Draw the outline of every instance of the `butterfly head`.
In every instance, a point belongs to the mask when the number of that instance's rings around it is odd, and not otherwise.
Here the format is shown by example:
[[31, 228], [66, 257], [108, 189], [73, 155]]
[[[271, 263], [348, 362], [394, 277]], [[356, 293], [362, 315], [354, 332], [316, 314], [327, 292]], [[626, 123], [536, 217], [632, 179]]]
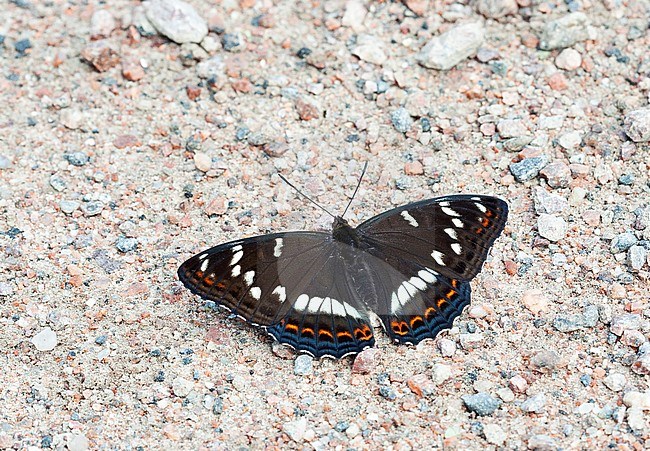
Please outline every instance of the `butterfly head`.
[[335, 216], [332, 227], [332, 234], [335, 240], [355, 247], [359, 247], [360, 242], [360, 238], [358, 232], [354, 228], [349, 225], [347, 221], [340, 216]]

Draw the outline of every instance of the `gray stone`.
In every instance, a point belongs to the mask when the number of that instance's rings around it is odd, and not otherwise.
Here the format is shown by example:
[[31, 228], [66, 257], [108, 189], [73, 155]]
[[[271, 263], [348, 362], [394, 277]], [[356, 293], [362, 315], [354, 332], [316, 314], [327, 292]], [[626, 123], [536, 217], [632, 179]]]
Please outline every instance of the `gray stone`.
[[520, 408], [524, 411], [530, 413], [541, 413], [545, 407], [546, 401], [546, 396], [541, 393], [530, 397], [521, 403]]
[[566, 236], [568, 226], [566, 222], [563, 218], [547, 214], [541, 214], [538, 218], [537, 224], [539, 235], [553, 242], [559, 241]]
[[88, 201], [90, 202], [83, 203], [81, 207], [82, 211], [83, 211], [85, 216], [89, 217], [94, 216], [100, 214], [104, 207], [103, 202], [99, 201]]
[[303, 376], [311, 374], [313, 371], [313, 358], [306, 354], [302, 354], [297, 356], [294, 362], [294, 374], [297, 375]]
[[496, 411], [502, 402], [486, 393], [479, 393], [474, 395], [468, 395], [462, 396], [462, 401], [470, 412], [473, 412], [480, 416], [485, 416], [490, 415]]
[[391, 121], [396, 130], [403, 133], [407, 132], [412, 128], [413, 120], [408, 111], [404, 108], [399, 108], [391, 113]]
[[543, 50], [550, 50], [571, 47], [576, 43], [588, 39], [589, 35], [587, 27], [588, 23], [587, 16], [581, 12], [575, 12], [549, 22], [545, 26], [540, 36], [539, 48]]
[[638, 271], [643, 267], [646, 262], [648, 251], [642, 246], [636, 245], [632, 245], [628, 250], [627, 259], [630, 266], [633, 270]]
[[450, 69], [467, 58], [475, 54], [482, 44], [484, 40], [485, 30], [482, 23], [474, 22], [460, 25], [454, 27], [439, 36], [432, 38], [421, 50], [416, 57], [416, 60], [423, 66], [431, 69], [444, 70]]
[[123, 237], [119, 237], [116, 243], [116, 247], [120, 252], [125, 253], [130, 252], [136, 249], [138, 242], [137, 238]]
[[245, 46], [245, 39], [241, 33], [226, 33], [221, 36], [222, 43], [223, 49], [229, 52], [236, 53], [244, 50]]
[[564, 122], [565, 116], [561, 115], [557, 115], [551, 116], [540, 115], [538, 122], [538, 128], [542, 130], [551, 130], [560, 129]]
[[626, 251], [636, 244], [638, 240], [633, 232], [626, 232], [621, 234], [620, 234], [613, 238], [610, 244], [610, 251], [613, 253], [617, 253]]
[[46, 327], [32, 338], [31, 341], [34, 345], [38, 351], [50, 351], [54, 349], [57, 344], [57, 336], [55, 332], [50, 328]]
[[57, 175], [58, 174], [54, 174], [50, 176], [49, 183], [51, 187], [55, 190], [59, 192], [64, 191], [67, 185], [64, 179]]
[[650, 142], [650, 108], [643, 108], [627, 113], [624, 119], [624, 130], [633, 142]]
[[189, 43], [200, 43], [208, 33], [208, 27], [207, 23], [197, 12], [192, 5], [180, 0], [150, 0], [144, 4], [147, 18], [158, 31], [160, 33], [178, 44]]
[[510, 171], [517, 181], [522, 182], [531, 180], [538, 176], [539, 172], [548, 164], [548, 158], [543, 155], [538, 157], [527, 158], [517, 163], [512, 163], [509, 167]]
[[64, 158], [71, 164], [79, 167], [83, 166], [89, 162], [89, 157], [84, 152], [76, 152], [64, 154]]

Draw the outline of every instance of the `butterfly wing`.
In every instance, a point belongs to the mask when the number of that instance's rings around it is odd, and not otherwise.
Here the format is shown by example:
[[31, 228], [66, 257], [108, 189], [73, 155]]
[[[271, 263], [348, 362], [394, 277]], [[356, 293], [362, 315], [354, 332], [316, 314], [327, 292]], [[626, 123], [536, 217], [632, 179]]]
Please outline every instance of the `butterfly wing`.
[[[471, 288], [469, 282], [480, 270], [491, 246], [503, 230], [507, 217], [508, 206], [503, 200], [489, 196], [459, 195], [426, 200], [394, 209], [370, 219], [357, 228], [367, 252], [371, 257], [366, 259], [369, 274], [380, 288], [376, 308], [386, 331], [395, 341], [415, 344], [426, 338], [434, 338], [440, 331], [451, 327], [454, 320], [470, 302]], [[387, 272], [384, 263], [395, 270]]]
[[198, 254], [181, 265], [178, 271], [179, 278], [191, 291], [205, 299], [212, 300], [252, 323], [263, 327], [280, 342], [318, 357], [326, 355], [338, 358], [348, 354], [356, 353], [375, 343], [365, 307], [348, 283], [346, 265], [340, 243], [334, 242], [331, 234], [315, 232], [289, 232], [260, 236], [226, 243]]

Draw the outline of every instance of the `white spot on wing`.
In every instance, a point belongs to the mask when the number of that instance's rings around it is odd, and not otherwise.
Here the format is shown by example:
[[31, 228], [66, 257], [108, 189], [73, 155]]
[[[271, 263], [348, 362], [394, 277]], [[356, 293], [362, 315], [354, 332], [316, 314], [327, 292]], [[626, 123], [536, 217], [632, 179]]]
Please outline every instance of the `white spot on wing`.
[[409, 211], [403, 211], [402, 210], [401, 215], [410, 225], [414, 227], [418, 227], [419, 225], [417, 221], [407, 212]]
[[460, 244], [458, 243], [452, 243], [451, 245], [451, 249], [458, 255], [460, 255], [462, 251], [462, 248]]
[[400, 310], [401, 308], [401, 304], [399, 301], [396, 293], [392, 293], [391, 300], [391, 312], [394, 313]]
[[456, 240], [458, 239], [457, 235], [455, 230], [451, 228], [447, 228], [443, 230], [445, 231], [444, 232], [453, 239]]
[[361, 319], [362, 317], [358, 310], [349, 304], [345, 302], [342, 302], [342, 303], [344, 307], [347, 312], [347, 314], [358, 319]]
[[209, 263], [209, 259], [204, 259], [200, 267], [201, 271], [205, 272]]
[[418, 290], [422, 291], [426, 290], [427, 286], [425, 281], [421, 278], [415, 276], [410, 278], [409, 283], [418, 289]]
[[324, 300], [329, 302], [331, 306], [331, 310], [332, 314], [339, 316], [343, 316], [343, 317], [347, 316], [346, 309], [342, 303], [334, 299], [328, 298]]
[[436, 262], [437, 263], [441, 266], [445, 266], [445, 264], [443, 260], [444, 255], [441, 252], [434, 250], [431, 255]]
[[472, 197], [471, 196], [471, 200], [476, 201], [481, 201], [482, 199], [480, 197], [476, 196]]
[[243, 251], [241, 250], [236, 252], [235, 252], [231, 261], [230, 266], [234, 266], [235, 265], [240, 261], [243, 256]]
[[447, 207], [442, 207], [441, 209], [446, 215], [454, 217], [458, 217], [461, 215], [452, 209]]
[[431, 283], [431, 284], [436, 283], [437, 279], [431, 272], [425, 270], [421, 270], [417, 273], [419, 277], [426, 282]]
[[404, 282], [402, 285], [405, 287], [410, 297], [413, 297], [417, 292], [417, 288], [410, 283], [408, 282]]
[[296, 301], [293, 306], [295, 310], [300, 311], [304, 311], [309, 303], [310, 299], [308, 295], [306, 294], [301, 294], [296, 300]]
[[286, 290], [284, 286], [278, 285], [273, 291], [272, 293], [277, 295], [281, 303], [286, 301]]
[[232, 277], [238, 277], [241, 273], [241, 267], [240, 265], [236, 265], [235, 268], [234, 266], [231, 273]]
[[438, 204], [442, 207], [449, 207], [449, 202], [445, 201], [441, 202]]
[[243, 249], [242, 245], [237, 245], [232, 248], [232, 252], [235, 253], [241, 251]]
[[274, 256], [276, 257], [280, 257], [282, 253], [283, 241], [283, 239], [281, 238], [276, 238], [276, 244], [274, 250]]
[[261, 288], [259, 287], [252, 287], [250, 290], [250, 292], [251, 296], [257, 300], [259, 300], [261, 296]]
[[202, 254], [197, 258], [200, 260], [202, 260], [206, 258], [209, 254], [207, 252]]
[[485, 213], [487, 209], [486, 208], [484, 205], [478, 202], [475, 202], [475, 205], [481, 212]]
[[244, 274], [244, 279], [247, 286], [251, 286], [253, 282], [255, 274], [255, 271], [249, 271]]
[[457, 228], [462, 228], [464, 227], [464, 223], [459, 219], [458, 218], [454, 218], [453, 217], [452, 222]]
[[403, 284], [398, 288], [397, 295], [398, 299], [401, 304], [403, 305], [407, 303], [410, 299], [410, 296], [407, 291]]
[[307, 312], [312, 313], [316, 313], [320, 310], [322, 305], [324, 301], [323, 298], [318, 297], [314, 297], [309, 300], [307, 307]]

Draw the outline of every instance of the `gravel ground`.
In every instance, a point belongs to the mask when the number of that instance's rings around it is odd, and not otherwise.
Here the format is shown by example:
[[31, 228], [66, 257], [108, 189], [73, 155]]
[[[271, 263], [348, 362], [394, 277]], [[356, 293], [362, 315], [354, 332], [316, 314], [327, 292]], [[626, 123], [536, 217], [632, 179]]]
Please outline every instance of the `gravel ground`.
[[[416, 449], [426, 447], [457, 449], [642, 449], [650, 446], [650, 288], [649, 142], [650, 138], [650, 2], [615, 0], [516, 0], [366, 2], [359, 0], [276, 2], [268, 0], [193, 0], [191, 6], [174, 0], [88, 2], [11, 0], [2, 4], [0, 44], [0, 350], [0, 449], [144, 449], [195, 448]], [[177, 282], [176, 267], [200, 249], [231, 239], [273, 231], [329, 228], [330, 220], [279, 180], [278, 171], [331, 210], [342, 211], [365, 160], [371, 164], [348, 218], [353, 225], [393, 206], [442, 194], [467, 192], [499, 195], [510, 202], [510, 221], [481, 273], [473, 282], [474, 300], [448, 333], [414, 347], [395, 346], [377, 329], [377, 348], [337, 362], [298, 356], [243, 322], [208, 309]]]

